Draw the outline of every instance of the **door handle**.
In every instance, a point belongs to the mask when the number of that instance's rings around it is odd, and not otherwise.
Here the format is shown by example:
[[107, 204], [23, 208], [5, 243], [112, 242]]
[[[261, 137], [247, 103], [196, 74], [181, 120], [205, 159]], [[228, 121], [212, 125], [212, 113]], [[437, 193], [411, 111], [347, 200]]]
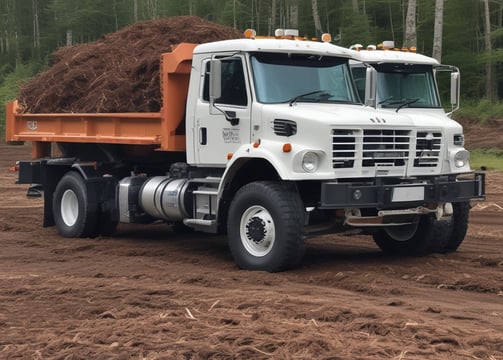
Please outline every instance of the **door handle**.
[[199, 128], [199, 139], [200, 145], [206, 145], [207, 143], [207, 129], [206, 127], [203, 127]]

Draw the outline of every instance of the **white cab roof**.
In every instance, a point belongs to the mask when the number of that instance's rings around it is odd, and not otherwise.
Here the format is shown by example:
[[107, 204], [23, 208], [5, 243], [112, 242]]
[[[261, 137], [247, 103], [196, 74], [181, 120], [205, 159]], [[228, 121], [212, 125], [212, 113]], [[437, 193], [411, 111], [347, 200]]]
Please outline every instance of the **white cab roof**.
[[424, 55], [415, 53], [390, 50], [361, 50], [356, 52], [354, 59], [358, 60], [365, 63], [398, 63], [419, 64], [437, 66], [441, 64], [435, 59]]
[[335, 56], [349, 58], [355, 58], [357, 52], [349, 49], [327, 43], [311, 41], [275, 39], [236, 39], [234, 40], [228, 40], [213, 42], [199, 45], [194, 49], [194, 54], [229, 52], [277, 52], [298, 53], [318, 55], [329, 56]]

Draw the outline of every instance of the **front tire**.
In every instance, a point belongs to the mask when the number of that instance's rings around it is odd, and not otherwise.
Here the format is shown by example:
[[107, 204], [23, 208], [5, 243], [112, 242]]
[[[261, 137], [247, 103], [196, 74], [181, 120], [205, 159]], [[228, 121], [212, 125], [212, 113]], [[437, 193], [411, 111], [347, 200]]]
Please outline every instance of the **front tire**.
[[230, 206], [227, 225], [228, 229], [229, 246], [234, 259], [240, 268], [251, 270], [263, 270], [271, 272], [277, 272], [298, 266], [302, 260], [305, 249], [303, 230], [305, 213], [302, 202], [294, 185], [285, 183], [266, 181], [258, 181], [243, 186], [236, 194]]
[[80, 175], [72, 171], [64, 175], [59, 182], [56, 187], [53, 198], [53, 216], [58, 232], [61, 236], [70, 238], [95, 236], [98, 217], [97, 215], [98, 211], [89, 202], [85, 181]]
[[416, 223], [411, 224], [394, 228], [380, 230], [373, 234], [374, 241], [384, 252], [395, 255], [418, 256], [424, 256], [436, 251], [439, 247], [443, 247], [442, 240], [448, 232], [448, 228], [444, 221], [437, 221], [432, 215], [421, 215]]
[[469, 212], [471, 207], [470, 202], [460, 202], [458, 203], [453, 203], [453, 213], [452, 217], [450, 221], [451, 232], [447, 242], [443, 249], [443, 252], [447, 253], [456, 251], [464, 240], [467, 232], [469, 219]]

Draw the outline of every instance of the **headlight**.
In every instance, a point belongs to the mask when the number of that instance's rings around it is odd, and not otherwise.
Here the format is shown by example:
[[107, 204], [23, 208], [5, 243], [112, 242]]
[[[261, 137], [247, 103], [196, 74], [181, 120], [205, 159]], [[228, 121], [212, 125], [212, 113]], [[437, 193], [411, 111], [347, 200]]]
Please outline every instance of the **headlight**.
[[302, 162], [302, 168], [307, 172], [314, 172], [318, 169], [319, 163], [319, 157], [316, 153], [312, 152], [306, 152], [303, 157]]
[[465, 150], [459, 150], [454, 156], [454, 164], [457, 168], [461, 168], [468, 164], [469, 160], [469, 152]]

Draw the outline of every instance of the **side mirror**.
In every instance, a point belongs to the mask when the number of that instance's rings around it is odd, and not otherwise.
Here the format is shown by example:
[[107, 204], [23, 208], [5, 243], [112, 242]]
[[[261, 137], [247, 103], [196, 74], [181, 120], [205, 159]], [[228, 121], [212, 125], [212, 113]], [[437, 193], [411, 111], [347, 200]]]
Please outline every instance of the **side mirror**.
[[210, 62], [209, 85], [210, 115], [214, 115], [223, 114], [227, 120], [233, 125], [239, 125], [239, 118], [236, 117], [236, 111], [226, 111], [217, 106], [216, 103], [217, 100], [221, 99], [222, 95], [222, 59], [211, 59]]
[[366, 73], [365, 94], [365, 105], [373, 107], [376, 107], [377, 87], [377, 73], [376, 69], [369, 65], [366, 69]]
[[222, 87], [222, 62], [218, 59], [212, 59], [210, 62], [210, 69], [209, 88], [210, 103], [213, 105], [215, 101], [221, 97]]
[[451, 105], [453, 109], [452, 111], [459, 109], [460, 97], [460, 75], [459, 71], [456, 71], [451, 73], [451, 90], [450, 99]]

